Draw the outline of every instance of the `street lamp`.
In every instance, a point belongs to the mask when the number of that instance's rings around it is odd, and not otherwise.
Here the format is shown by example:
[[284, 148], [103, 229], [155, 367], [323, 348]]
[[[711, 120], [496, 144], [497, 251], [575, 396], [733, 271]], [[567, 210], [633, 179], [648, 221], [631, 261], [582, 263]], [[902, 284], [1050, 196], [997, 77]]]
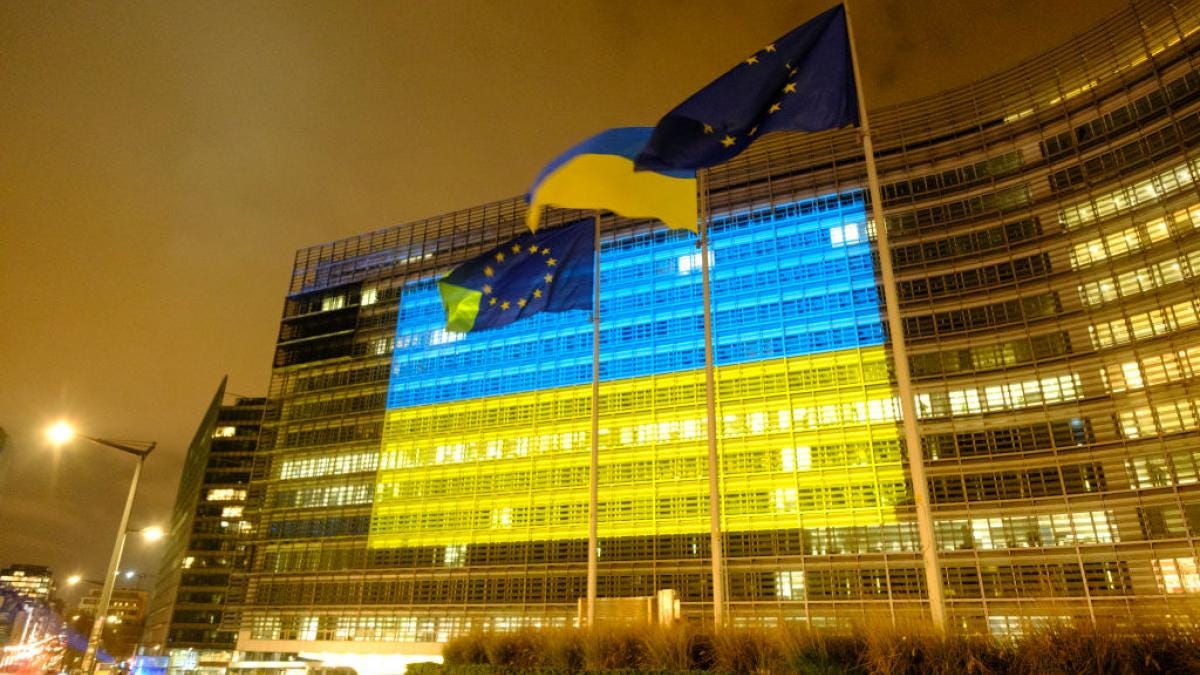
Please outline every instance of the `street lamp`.
[[[135, 498], [137, 486], [145, 459], [156, 446], [156, 442], [130, 441], [118, 441], [96, 438], [77, 433], [70, 424], [60, 420], [47, 430], [47, 437], [54, 446], [61, 446], [75, 438], [80, 438], [133, 455], [137, 458], [129, 492], [103, 584], [86, 650], [81, 663], [81, 670], [88, 675], [94, 671], [97, 652], [104, 626], [104, 618], [107, 614], [119, 563], [126, 539], [129, 518]], [[162, 530], [157, 530], [160, 537]]]

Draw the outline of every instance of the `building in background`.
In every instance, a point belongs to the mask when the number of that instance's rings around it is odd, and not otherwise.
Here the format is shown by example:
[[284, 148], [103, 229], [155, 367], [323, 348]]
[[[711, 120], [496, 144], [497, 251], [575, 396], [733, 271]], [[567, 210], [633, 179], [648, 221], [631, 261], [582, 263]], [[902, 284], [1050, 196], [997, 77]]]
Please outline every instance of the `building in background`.
[[168, 547], [160, 568], [142, 642], [144, 653], [169, 657], [169, 670], [223, 673], [231, 660], [237, 632], [220, 628], [226, 612], [232, 608], [228, 597], [231, 573], [244, 568], [248, 553], [239, 538], [249, 528], [243, 514], [248, 483], [266, 400], [259, 398], [236, 398], [234, 405], [221, 405], [226, 390], [223, 379], [189, 447], [173, 513]]
[[[1061, 48], [965, 88], [872, 113], [889, 230], [949, 611], [954, 626], [1001, 633], [1040, 619], [1138, 621], [1185, 617], [1200, 588], [1200, 222], [1199, 164], [1191, 157], [1200, 140], [1200, 3], [1136, 2]], [[299, 251], [278, 340], [266, 418], [247, 503], [255, 555], [239, 587], [238, 646], [248, 661], [283, 652], [372, 673], [437, 650], [437, 643], [472, 629], [570, 625], [586, 588], [591, 327], [586, 312], [541, 315], [500, 330], [464, 335], [445, 333], [435, 281], [454, 266], [501, 244], [524, 228], [524, 202], [514, 198]], [[833, 626], [871, 614], [905, 621], [924, 614], [927, 597], [882, 312], [862, 153], [855, 129], [815, 134], [776, 134], [708, 174], [727, 613], [739, 626], [794, 620]], [[694, 236], [647, 222], [605, 216], [601, 260], [600, 597], [643, 597], [673, 589], [685, 617], [712, 616], [699, 263]], [[555, 211], [550, 225], [578, 215]]]
[[[118, 661], [126, 659], [133, 655], [139, 643], [145, 624], [149, 595], [144, 589], [128, 588], [114, 588], [109, 602], [103, 637], [102, 647], [106, 650]], [[79, 616], [95, 616], [102, 590], [101, 588], [92, 588], [79, 600], [78, 611]]]
[[54, 575], [48, 566], [17, 563], [0, 570], [0, 584], [4, 585], [16, 592], [29, 601], [39, 602], [49, 605], [55, 595], [56, 587]]

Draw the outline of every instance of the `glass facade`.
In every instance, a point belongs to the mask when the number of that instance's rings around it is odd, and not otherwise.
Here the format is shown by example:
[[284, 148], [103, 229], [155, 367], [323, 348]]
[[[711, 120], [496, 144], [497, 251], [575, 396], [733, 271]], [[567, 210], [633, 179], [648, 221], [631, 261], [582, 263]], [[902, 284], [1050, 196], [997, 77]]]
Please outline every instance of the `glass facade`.
[[238, 632], [221, 626], [236, 623], [236, 598], [230, 595], [241, 587], [230, 583], [232, 574], [244, 570], [249, 558], [243, 536], [251, 529], [244, 513], [250, 475], [253, 467], [260, 426], [267, 404], [266, 399], [238, 397], [233, 405], [222, 405], [226, 384], [222, 381], [189, 447], [176, 499], [166, 550], [158, 573], [141, 643], [146, 653], [168, 657], [169, 673], [188, 671], [216, 675], [227, 671]]
[[[1192, 148], [1200, 137], [1200, 4], [1137, 3], [1060, 49], [963, 89], [873, 113], [886, 217], [950, 620], [972, 630], [1015, 631], [1022, 617], [1183, 621], [1200, 588], [1197, 558], [1200, 516], [1200, 204]], [[263, 440], [246, 500], [253, 559], [243, 581], [239, 649], [397, 651], [476, 628], [569, 625], [586, 590], [592, 339], [589, 313], [544, 314], [503, 329], [465, 335], [444, 333], [435, 280], [454, 266], [511, 238], [523, 228], [524, 202], [514, 198], [299, 251], [280, 332]], [[729, 615], [739, 625], [796, 620], [830, 626], [871, 614], [902, 619], [924, 614], [926, 593], [887, 336], [861, 147], [853, 129], [812, 135], [775, 134], [709, 174], [705, 194], [710, 220], [722, 522]], [[610, 215], [601, 219], [599, 596], [646, 596], [672, 588], [689, 618], [712, 615], [699, 248], [692, 235]], [[570, 221], [577, 212], [550, 212], [550, 223]]]

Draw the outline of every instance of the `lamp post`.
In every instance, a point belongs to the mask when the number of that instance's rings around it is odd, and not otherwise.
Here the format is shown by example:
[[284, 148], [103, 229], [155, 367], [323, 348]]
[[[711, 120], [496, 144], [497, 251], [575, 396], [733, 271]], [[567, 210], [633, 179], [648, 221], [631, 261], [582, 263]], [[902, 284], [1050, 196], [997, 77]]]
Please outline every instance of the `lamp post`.
[[128, 532], [128, 523], [135, 497], [139, 479], [145, 459], [156, 446], [156, 442], [130, 441], [116, 441], [91, 437], [77, 433], [70, 425], [64, 422], [58, 422], [47, 431], [48, 438], [55, 446], [60, 446], [76, 437], [133, 455], [137, 459], [127, 499], [103, 584], [87, 646], [81, 665], [81, 670], [87, 675], [94, 672], [97, 654], [109, 605], [117, 574], [118, 567]]

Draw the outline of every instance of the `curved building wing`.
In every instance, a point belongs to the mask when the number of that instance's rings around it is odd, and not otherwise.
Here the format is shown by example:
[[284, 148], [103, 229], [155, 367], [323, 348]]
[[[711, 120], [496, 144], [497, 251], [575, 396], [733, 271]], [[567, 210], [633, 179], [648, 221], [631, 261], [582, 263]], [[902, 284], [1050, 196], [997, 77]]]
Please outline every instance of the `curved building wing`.
[[[872, 113], [887, 223], [868, 219], [864, 161], [855, 130], [770, 136], [708, 175], [712, 278], [728, 614], [737, 625], [794, 620], [829, 626], [871, 615], [907, 620], [928, 610], [877, 269], [876, 227], [889, 229], [949, 614], [955, 625], [1000, 633], [1052, 618], [1136, 620], [1183, 617], [1200, 589], [1200, 210], [1200, 5], [1144, 2], [1086, 32], [1067, 45], [972, 86]], [[514, 198], [299, 251], [277, 346], [269, 412], [247, 508], [255, 554], [242, 587], [239, 650], [401, 655], [472, 629], [571, 625], [586, 589], [591, 330], [589, 313], [545, 314], [498, 330], [464, 335], [444, 332], [435, 281], [450, 268], [512, 237], [524, 227], [524, 202]], [[692, 234], [610, 215], [602, 219], [599, 596], [646, 597], [671, 589], [687, 617], [712, 615], [699, 254]], [[569, 222], [578, 212], [551, 210], [547, 223]]]

